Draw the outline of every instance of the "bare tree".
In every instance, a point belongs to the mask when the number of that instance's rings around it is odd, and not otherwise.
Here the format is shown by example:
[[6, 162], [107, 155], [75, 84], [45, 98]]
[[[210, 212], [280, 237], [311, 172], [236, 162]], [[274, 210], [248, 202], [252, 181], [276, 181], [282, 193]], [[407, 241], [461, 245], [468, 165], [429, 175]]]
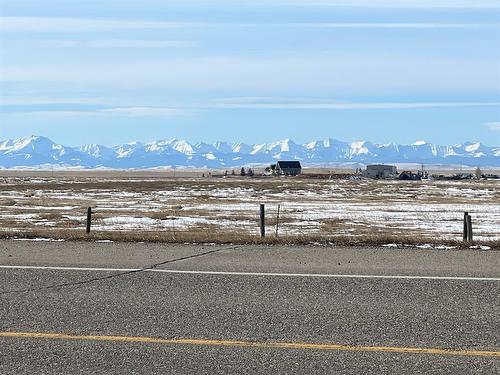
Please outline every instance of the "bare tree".
[[478, 180], [482, 178], [482, 172], [480, 168], [478, 166], [475, 171], [475, 176], [477, 180], [478, 178]]

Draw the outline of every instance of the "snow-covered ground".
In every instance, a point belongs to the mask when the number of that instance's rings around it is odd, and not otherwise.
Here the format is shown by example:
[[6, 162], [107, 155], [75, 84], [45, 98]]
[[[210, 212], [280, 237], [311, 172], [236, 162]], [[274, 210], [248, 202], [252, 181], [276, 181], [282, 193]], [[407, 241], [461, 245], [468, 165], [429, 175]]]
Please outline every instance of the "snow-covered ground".
[[40, 178], [33, 180], [12, 177], [5, 178], [0, 189], [0, 228], [5, 231], [26, 231], [43, 228], [50, 230], [84, 230], [87, 206], [94, 207], [93, 229], [101, 231], [139, 230], [156, 231], [210, 231], [214, 233], [232, 231], [258, 233], [259, 203], [265, 203], [269, 230], [274, 232], [278, 205], [280, 205], [279, 231], [282, 235], [313, 234], [327, 237], [344, 236], [364, 236], [379, 234], [418, 236], [424, 238], [460, 239], [462, 235], [462, 223], [464, 210], [472, 214], [475, 240], [500, 240], [500, 183], [496, 181], [460, 181], [454, 182], [418, 181], [405, 182], [401, 181], [278, 179], [226, 178], [145, 180], [131, 179], [95, 179], [73, 178], [62, 179]]

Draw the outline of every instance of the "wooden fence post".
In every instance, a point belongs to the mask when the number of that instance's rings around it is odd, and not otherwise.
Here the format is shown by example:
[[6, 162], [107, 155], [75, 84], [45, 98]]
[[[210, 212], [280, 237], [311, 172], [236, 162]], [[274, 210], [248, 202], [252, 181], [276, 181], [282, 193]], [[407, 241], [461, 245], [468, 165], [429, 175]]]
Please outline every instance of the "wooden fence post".
[[468, 238], [468, 227], [467, 222], [468, 212], [464, 212], [463, 230], [463, 241], [466, 242]]
[[470, 215], [467, 215], [466, 222], [467, 220], [467, 233], [468, 241], [473, 241], [473, 232], [472, 223], [472, 219]]
[[260, 204], [260, 232], [261, 238], [264, 238], [265, 236], [265, 206], [264, 204]]
[[276, 225], [276, 237], [278, 237], [279, 226], [280, 212], [280, 204], [278, 204], [277, 212]]
[[91, 230], [91, 223], [92, 211], [91, 207], [88, 207], [87, 214], [86, 231], [87, 234], [89, 234]]

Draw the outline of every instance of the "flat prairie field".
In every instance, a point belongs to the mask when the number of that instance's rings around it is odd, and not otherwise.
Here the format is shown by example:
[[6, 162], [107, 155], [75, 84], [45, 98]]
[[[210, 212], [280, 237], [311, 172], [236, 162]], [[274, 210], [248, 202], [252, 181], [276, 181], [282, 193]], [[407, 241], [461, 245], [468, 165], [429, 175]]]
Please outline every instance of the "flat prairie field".
[[[95, 176], [55, 176], [25, 177], [17, 175], [0, 177], [0, 235], [4, 237], [89, 238], [107, 240], [142, 240], [236, 242], [259, 240], [259, 204], [265, 203], [267, 241], [289, 240], [362, 243], [449, 243], [462, 240], [464, 211], [472, 215], [475, 242], [492, 244], [496, 248], [500, 242], [500, 181], [417, 181], [318, 179], [294, 177], [212, 177], [129, 177], [103, 174]], [[85, 230], [88, 207], [92, 207], [92, 233], [87, 237]]]

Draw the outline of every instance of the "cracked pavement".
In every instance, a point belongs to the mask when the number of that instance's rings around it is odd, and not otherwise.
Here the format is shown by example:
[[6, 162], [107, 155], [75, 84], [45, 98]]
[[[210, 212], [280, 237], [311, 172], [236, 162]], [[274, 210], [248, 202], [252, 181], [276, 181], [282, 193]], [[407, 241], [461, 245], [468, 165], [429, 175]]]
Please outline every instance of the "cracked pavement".
[[[405, 347], [499, 352], [500, 307], [498, 298], [500, 290], [500, 253], [493, 251], [465, 251], [414, 249], [229, 246], [140, 244], [52, 243], [0, 241], [0, 264], [8, 266], [81, 267], [85, 270], [0, 268], [1, 290], [24, 291], [0, 295], [0, 332], [66, 333], [86, 336], [218, 340], [228, 342], [226, 346], [188, 345], [111, 341], [107, 342], [27, 337], [0, 337], [0, 374], [61, 373], [93, 374], [98, 373], [211, 373], [244, 374], [265, 373], [288, 374], [292, 373], [467, 374], [491, 374], [500, 372], [500, 361], [497, 357], [403, 353]], [[392, 353], [357, 351], [241, 347], [230, 344], [233, 339], [259, 342], [324, 343], [379, 347], [395, 347], [398, 351]], [[383, 275], [429, 275], [431, 279], [317, 278], [299, 276], [305, 273]], [[230, 271], [236, 274], [185, 274], [161, 273], [162, 270], [197, 271]], [[265, 272], [290, 273], [290, 276], [265, 276]], [[452, 279], [457, 276], [468, 276], [466, 280]], [[112, 272], [105, 269], [122, 269], [128, 271]], [[493, 279], [488, 281], [478, 280], [479, 276]], [[255, 272], [253, 276], [237, 272]], [[444, 276], [451, 279], [432, 279]]]

